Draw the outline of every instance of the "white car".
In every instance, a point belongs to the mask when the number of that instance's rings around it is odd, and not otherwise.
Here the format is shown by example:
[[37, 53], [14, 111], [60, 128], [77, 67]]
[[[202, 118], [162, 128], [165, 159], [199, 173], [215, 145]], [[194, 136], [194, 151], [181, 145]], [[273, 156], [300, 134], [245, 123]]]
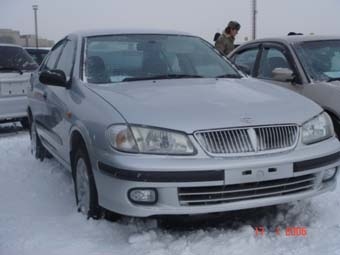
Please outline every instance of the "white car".
[[28, 53], [20, 46], [8, 44], [0, 44], [0, 123], [18, 121], [20, 121], [24, 128], [28, 128], [27, 113], [27, 92], [31, 73], [36, 70], [38, 66]]

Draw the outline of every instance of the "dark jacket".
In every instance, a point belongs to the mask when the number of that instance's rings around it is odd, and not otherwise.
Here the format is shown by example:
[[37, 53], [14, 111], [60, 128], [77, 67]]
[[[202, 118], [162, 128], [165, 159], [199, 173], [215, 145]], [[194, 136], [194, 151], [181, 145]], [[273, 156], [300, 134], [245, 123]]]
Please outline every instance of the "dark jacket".
[[228, 54], [235, 48], [234, 45], [235, 38], [234, 38], [229, 35], [225, 33], [222, 33], [216, 41], [215, 44], [216, 49], [218, 49], [222, 54], [226, 55]]

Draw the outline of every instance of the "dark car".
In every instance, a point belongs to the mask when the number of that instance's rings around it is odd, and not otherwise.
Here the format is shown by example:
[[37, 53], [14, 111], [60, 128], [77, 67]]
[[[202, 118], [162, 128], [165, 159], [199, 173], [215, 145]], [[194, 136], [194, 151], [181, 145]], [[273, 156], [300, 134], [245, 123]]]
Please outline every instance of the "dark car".
[[38, 64], [40, 65], [50, 50], [49, 48], [42, 48], [26, 47], [25, 49]]

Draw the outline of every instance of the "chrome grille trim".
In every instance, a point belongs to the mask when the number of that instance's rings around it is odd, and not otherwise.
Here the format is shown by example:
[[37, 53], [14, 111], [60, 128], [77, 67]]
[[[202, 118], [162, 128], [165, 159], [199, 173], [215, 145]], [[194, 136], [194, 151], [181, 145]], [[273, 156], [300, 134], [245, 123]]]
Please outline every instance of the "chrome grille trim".
[[287, 125], [267, 126], [247, 127], [199, 131], [195, 132], [194, 135], [198, 142], [207, 153], [214, 156], [242, 156], [263, 154], [281, 152], [294, 148], [298, 142], [299, 132], [298, 126], [293, 124], [285, 124]]
[[220, 186], [194, 187], [190, 187], [178, 188], [178, 198], [181, 206], [188, 206], [207, 205], [232, 202], [278, 196], [291, 194], [308, 191], [313, 189], [317, 180], [316, 176], [313, 174], [276, 180], [240, 184], [236, 184]]

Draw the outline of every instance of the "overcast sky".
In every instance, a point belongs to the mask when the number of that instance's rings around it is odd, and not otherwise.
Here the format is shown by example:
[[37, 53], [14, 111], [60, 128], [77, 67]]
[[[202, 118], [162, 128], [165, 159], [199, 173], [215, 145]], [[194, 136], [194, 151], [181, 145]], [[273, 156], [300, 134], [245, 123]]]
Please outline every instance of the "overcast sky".
[[[245, 36], [251, 38], [251, 0], [156, 0], [126, 0], [122, 1], [116, 0], [0, 0], [0, 28], [9, 28], [18, 30], [23, 34], [34, 34], [34, 19], [32, 5], [39, 4], [38, 17], [38, 28], [39, 36], [57, 41], [65, 35], [76, 30], [92, 28], [150, 28], [173, 29], [192, 33], [211, 41], [215, 32], [223, 30], [229, 20], [238, 20], [242, 26], [237, 41], [244, 41]], [[257, 37], [263, 37], [284, 35], [291, 31], [300, 32], [307, 34], [340, 34], [340, 0], [257, 0]]]

